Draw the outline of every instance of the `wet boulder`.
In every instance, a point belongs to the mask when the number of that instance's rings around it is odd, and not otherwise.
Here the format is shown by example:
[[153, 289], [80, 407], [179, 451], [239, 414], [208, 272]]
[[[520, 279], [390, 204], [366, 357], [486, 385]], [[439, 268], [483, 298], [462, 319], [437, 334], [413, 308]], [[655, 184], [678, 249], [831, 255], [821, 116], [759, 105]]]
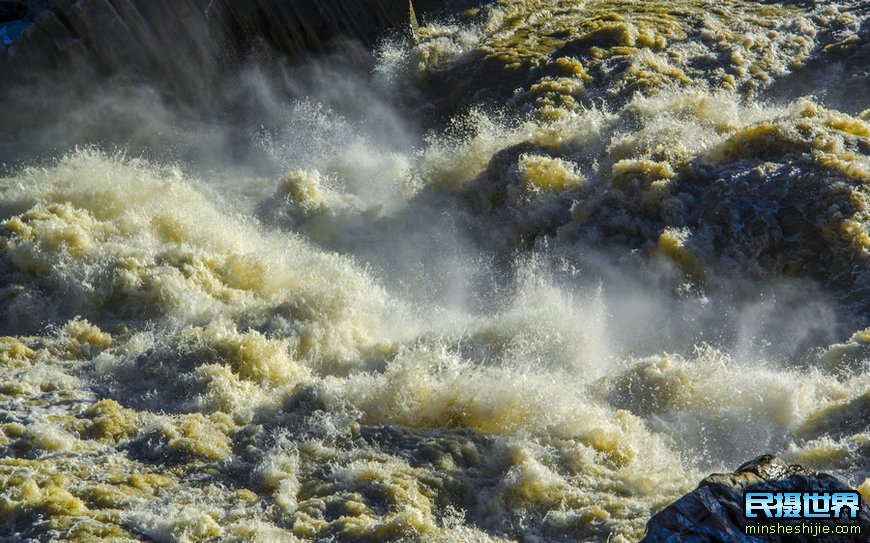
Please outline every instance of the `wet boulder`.
[[[845, 492], [854, 491], [845, 482], [828, 474], [816, 473], [797, 465], [787, 465], [777, 457], [765, 455], [744, 464], [730, 474], [714, 474], [703, 480], [698, 487], [652, 517], [647, 525], [646, 534], [641, 543], [802, 543], [816, 542], [839, 543], [866, 542], [870, 536], [870, 508], [861, 500], [859, 518], [840, 523], [860, 524], [862, 533], [855, 535], [813, 535], [809, 534], [747, 535], [746, 524], [756, 524], [758, 519], [747, 519], [744, 514], [744, 495], [749, 492]], [[783, 524], [795, 524], [802, 519], [783, 519]], [[818, 524], [819, 520], [815, 519], [810, 523]]]

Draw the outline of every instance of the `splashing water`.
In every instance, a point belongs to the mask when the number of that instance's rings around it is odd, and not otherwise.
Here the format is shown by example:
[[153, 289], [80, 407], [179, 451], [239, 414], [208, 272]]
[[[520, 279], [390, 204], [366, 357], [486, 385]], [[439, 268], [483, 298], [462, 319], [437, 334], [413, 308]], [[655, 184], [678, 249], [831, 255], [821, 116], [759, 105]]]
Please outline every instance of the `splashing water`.
[[[703, 475], [769, 451], [860, 484], [869, 476], [870, 272], [870, 106], [866, 70], [870, 14], [856, 4], [649, 2], [503, 0], [417, 28], [418, 41], [384, 41], [371, 71], [353, 69], [331, 56], [273, 77], [253, 69], [238, 77], [251, 102], [248, 122], [194, 122], [138, 93], [98, 98], [44, 132], [74, 150], [14, 167], [0, 183], [0, 449], [0, 507], [3, 531], [22, 541], [637, 541], [649, 516], [694, 486]], [[115, 148], [97, 147], [79, 121], [110, 103], [125, 111]]]

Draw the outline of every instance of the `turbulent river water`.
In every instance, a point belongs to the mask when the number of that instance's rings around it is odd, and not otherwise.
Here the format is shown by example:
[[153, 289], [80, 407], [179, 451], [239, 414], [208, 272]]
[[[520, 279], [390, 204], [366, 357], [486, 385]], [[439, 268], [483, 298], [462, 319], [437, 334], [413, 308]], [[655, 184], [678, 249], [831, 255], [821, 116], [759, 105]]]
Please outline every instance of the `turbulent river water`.
[[[369, 63], [329, 56], [278, 72], [251, 68], [237, 78], [237, 110], [201, 123], [146, 91], [102, 95], [42, 128], [61, 150], [7, 165], [0, 187], [0, 521], [9, 541], [523, 541], [638, 541], [649, 516], [692, 488], [706, 475], [768, 452], [842, 477], [869, 496], [870, 492], [870, 203], [870, 12], [865, 3], [710, 1], [680, 2], [503, 0], [420, 26], [414, 38], [384, 40]], [[116, 123], [94, 138], [97, 114]]]

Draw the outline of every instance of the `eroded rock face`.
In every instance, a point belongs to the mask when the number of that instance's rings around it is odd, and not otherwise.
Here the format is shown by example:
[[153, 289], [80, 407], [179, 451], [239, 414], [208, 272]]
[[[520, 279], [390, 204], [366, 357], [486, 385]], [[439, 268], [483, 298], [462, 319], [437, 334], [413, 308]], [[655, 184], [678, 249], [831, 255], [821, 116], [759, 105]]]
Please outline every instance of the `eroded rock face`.
[[713, 474], [702, 481], [697, 488], [657, 514], [648, 522], [645, 536], [641, 543], [755, 543], [764, 542], [789, 543], [818, 542], [845, 543], [866, 541], [870, 520], [870, 508], [862, 501], [858, 522], [862, 527], [863, 534], [851, 536], [833, 535], [829, 537], [807, 535], [746, 535], [745, 527], [750, 521], [744, 517], [744, 495], [748, 492], [832, 492], [852, 490], [846, 483], [828, 474], [816, 473], [797, 465], [787, 465], [777, 457], [766, 455], [746, 463], [730, 474]]

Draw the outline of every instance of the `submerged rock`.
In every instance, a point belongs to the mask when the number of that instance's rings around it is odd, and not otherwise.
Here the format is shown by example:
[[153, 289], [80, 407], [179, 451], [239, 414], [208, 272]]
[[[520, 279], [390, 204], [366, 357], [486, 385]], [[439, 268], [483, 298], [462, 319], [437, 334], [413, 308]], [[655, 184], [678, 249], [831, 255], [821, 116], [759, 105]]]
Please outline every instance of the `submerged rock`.
[[[746, 524], [756, 524], [755, 520], [744, 517], [744, 495], [748, 492], [833, 492], [853, 490], [846, 483], [831, 475], [813, 472], [799, 465], [788, 465], [775, 456], [765, 455], [744, 464], [730, 474], [713, 474], [702, 481], [697, 488], [658, 513], [648, 522], [645, 536], [641, 543], [751, 543], [769, 542], [786, 543], [820, 542], [843, 543], [867, 541], [870, 525], [870, 509], [862, 500], [859, 518], [848, 523], [860, 523], [863, 533], [855, 535], [815, 536], [808, 534], [758, 535], [746, 535]], [[784, 523], [803, 522], [798, 519], [784, 519]]]

